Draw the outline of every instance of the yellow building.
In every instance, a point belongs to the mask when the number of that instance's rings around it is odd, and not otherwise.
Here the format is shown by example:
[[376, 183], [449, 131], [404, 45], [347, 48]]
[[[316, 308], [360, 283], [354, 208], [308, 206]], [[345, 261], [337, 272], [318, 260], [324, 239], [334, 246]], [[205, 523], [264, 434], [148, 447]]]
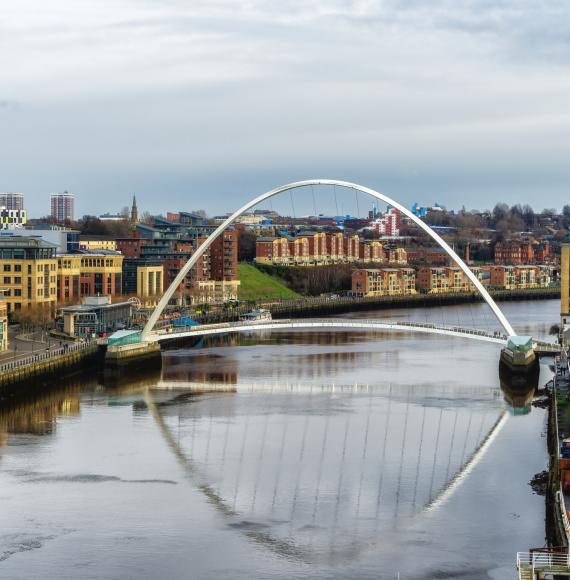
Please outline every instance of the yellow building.
[[470, 290], [472, 286], [467, 276], [460, 267], [450, 267], [446, 268], [448, 277], [448, 292], [465, 292]]
[[95, 252], [85, 252], [76, 254], [66, 254], [58, 256], [57, 285], [57, 297], [59, 302], [79, 302], [81, 297], [99, 295], [118, 296], [122, 295], [122, 275], [123, 255], [117, 252], [102, 250]]
[[8, 350], [8, 327], [7, 306], [6, 302], [0, 298], [0, 352]]
[[163, 285], [164, 269], [163, 265], [137, 266], [137, 296], [141, 301], [142, 305], [147, 308], [155, 306], [163, 295]]
[[352, 291], [354, 295], [365, 297], [407, 295], [415, 294], [415, 270], [412, 268], [384, 268], [380, 269], [357, 269], [352, 271]]
[[517, 288], [534, 288], [538, 287], [539, 271], [538, 266], [529, 265], [522, 265], [518, 266], [515, 266], [515, 275], [517, 284]]
[[80, 249], [94, 251], [104, 250], [115, 251], [117, 250], [117, 244], [115, 240], [104, 236], [90, 235], [81, 235], [80, 238], [79, 245]]
[[48, 312], [53, 313], [57, 302], [57, 260], [55, 256], [56, 245], [37, 238], [19, 237], [0, 239], [0, 290], [4, 297], [8, 314], [38, 309]]
[[238, 293], [240, 281], [236, 280], [227, 281], [211, 280], [198, 281], [194, 291], [189, 294], [191, 304], [221, 304], [232, 301], [238, 300]]

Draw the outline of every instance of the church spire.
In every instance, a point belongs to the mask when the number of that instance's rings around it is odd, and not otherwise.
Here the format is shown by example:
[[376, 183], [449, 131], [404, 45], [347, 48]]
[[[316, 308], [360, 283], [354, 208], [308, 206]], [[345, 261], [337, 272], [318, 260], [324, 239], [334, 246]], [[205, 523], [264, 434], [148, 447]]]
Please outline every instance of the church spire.
[[138, 211], [136, 201], [136, 197], [134, 193], [133, 195], [132, 205], [131, 212], [131, 222], [134, 224], [138, 222]]

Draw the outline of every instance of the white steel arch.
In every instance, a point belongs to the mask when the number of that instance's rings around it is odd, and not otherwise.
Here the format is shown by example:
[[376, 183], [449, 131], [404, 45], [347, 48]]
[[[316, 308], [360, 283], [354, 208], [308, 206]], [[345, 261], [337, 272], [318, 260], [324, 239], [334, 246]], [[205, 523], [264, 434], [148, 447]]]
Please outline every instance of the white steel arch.
[[368, 194], [397, 209], [413, 221], [442, 247], [450, 257], [463, 271], [487, 303], [509, 336], [517, 335], [514, 330], [502, 312], [484, 287], [470, 269], [450, 246], [431, 228], [404, 206], [387, 196], [372, 189], [350, 182], [328, 179], [311, 179], [287, 184], [260, 195], [238, 209], [212, 232], [205, 242], [199, 247], [180, 271], [170, 286], [166, 291], [148, 320], [141, 334], [141, 340], [145, 341], [166, 306], [174, 293], [189, 272], [215, 240], [239, 217], [253, 207], [267, 199], [286, 191], [308, 186], [319, 185], [337, 186], [356, 190]]

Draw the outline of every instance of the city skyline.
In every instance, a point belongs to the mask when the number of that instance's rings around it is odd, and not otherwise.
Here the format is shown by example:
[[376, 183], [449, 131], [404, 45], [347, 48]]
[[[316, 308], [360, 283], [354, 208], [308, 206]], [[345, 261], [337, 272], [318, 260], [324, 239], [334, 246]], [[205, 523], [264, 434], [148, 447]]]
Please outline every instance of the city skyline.
[[[263, 204], [252, 208], [251, 212], [258, 211], [275, 212], [284, 216], [306, 217], [319, 215], [328, 216], [348, 216], [364, 218], [375, 212], [385, 213], [389, 211], [391, 205], [379, 204], [371, 197], [359, 192], [356, 197], [353, 190], [338, 188], [332, 196], [325, 186], [320, 191], [303, 187], [295, 190], [296, 199], [289, 196], [278, 196], [272, 200], [270, 204]], [[46, 194], [46, 201], [49, 195], [49, 203], [46, 212], [43, 206], [29, 206], [25, 192], [0, 192], [0, 207], [13, 205], [2, 201], [12, 196], [18, 196], [18, 206], [25, 210], [29, 219], [36, 220], [55, 218], [52, 212], [53, 196], [69, 196], [73, 201], [73, 221], [79, 221], [86, 217], [103, 217], [125, 215], [130, 215], [132, 220], [132, 207], [133, 197], [140, 194], [121, 194], [116, 207], [108, 207], [90, 212], [83, 212], [81, 196], [77, 196], [75, 192], [54, 193]], [[146, 206], [141, 207], [140, 215], [165, 216], [170, 213], [179, 211], [188, 212], [198, 212], [203, 211], [208, 218], [230, 215], [237, 208], [233, 207], [219, 212], [210, 211], [208, 204], [185, 206], [171, 206], [167, 200], [165, 207], [157, 212], [149, 212]], [[436, 200], [415, 200], [408, 207], [414, 211], [414, 206], [431, 208], [435, 206], [453, 213], [457, 213], [464, 209], [469, 212], [483, 213], [492, 211], [496, 204], [506, 203], [499, 199], [493, 206], [483, 207], [448, 206]], [[564, 208], [570, 205], [566, 203], [560, 207], [553, 207], [546, 205], [523, 203], [514, 199], [513, 206], [530, 206], [536, 214], [554, 209], [556, 213], [561, 214]], [[123, 197], [128, 200], [130, 205], [122, 203]], [[139, 214], [137, 209], [137, 219]]]
[[30, 208], [40, 204], [48, 192], [67, 188], [80, 196], [79, 213], [99, 213], [124, 192], [136, 191], [148, 212], [160, 213], [166, 200], [170, 207], [200, 207], [206, 196], [210, 213], [222, 213], [254, 195], [298, 179], [325, 177], [355, 181], [411, 203], [437, 201], [450, 207], [492, 207], [496, 201], [531, 203], [560, 208], [565, 202], [570, 171], [565, 158], [569, 145], [567, 38], [570, 7], [557, 1], [538, 7], [527, 1], [477, 4], [466, 2], [285, 2], [273, 7], [257, 0], [244, 4], [123, 1], [110, 9], [102, 3], [56, 1], [49, 5], [31, 0], [4, 7], [0, 41], [7, 47], [0, 58], [5, 81], [0, 92], [0, 119], [5, 137], [0, 150], [4, 163], [1, 189], [26, 192]]

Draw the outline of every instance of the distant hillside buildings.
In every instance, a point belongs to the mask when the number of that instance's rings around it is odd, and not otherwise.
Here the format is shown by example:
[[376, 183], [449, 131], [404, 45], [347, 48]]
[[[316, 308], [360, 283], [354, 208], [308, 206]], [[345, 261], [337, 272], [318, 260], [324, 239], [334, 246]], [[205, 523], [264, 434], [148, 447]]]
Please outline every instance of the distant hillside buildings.
[[380, 240], [363, 240], [356, 234], [347, 235], [341, 232], [330, 233], [315, 231], [306, 231], [295, 235], [259, 237], [256, 241], [256, 256], [255, 261], [260, 264], [268, 264], [292, 266], [309, 266], [356, 262], [371, 263], [385, 263], [407, 264], [406, 249], [385, 247]]
[[517, 266], [525, 264], [544, 263], [553, 261], [553, 256], [551, 252], [549, 241], [539, 242], [521, 241], [511, 240], [503, 242], [496, 242], [494, 250], [494, 260], [496, 264]]

